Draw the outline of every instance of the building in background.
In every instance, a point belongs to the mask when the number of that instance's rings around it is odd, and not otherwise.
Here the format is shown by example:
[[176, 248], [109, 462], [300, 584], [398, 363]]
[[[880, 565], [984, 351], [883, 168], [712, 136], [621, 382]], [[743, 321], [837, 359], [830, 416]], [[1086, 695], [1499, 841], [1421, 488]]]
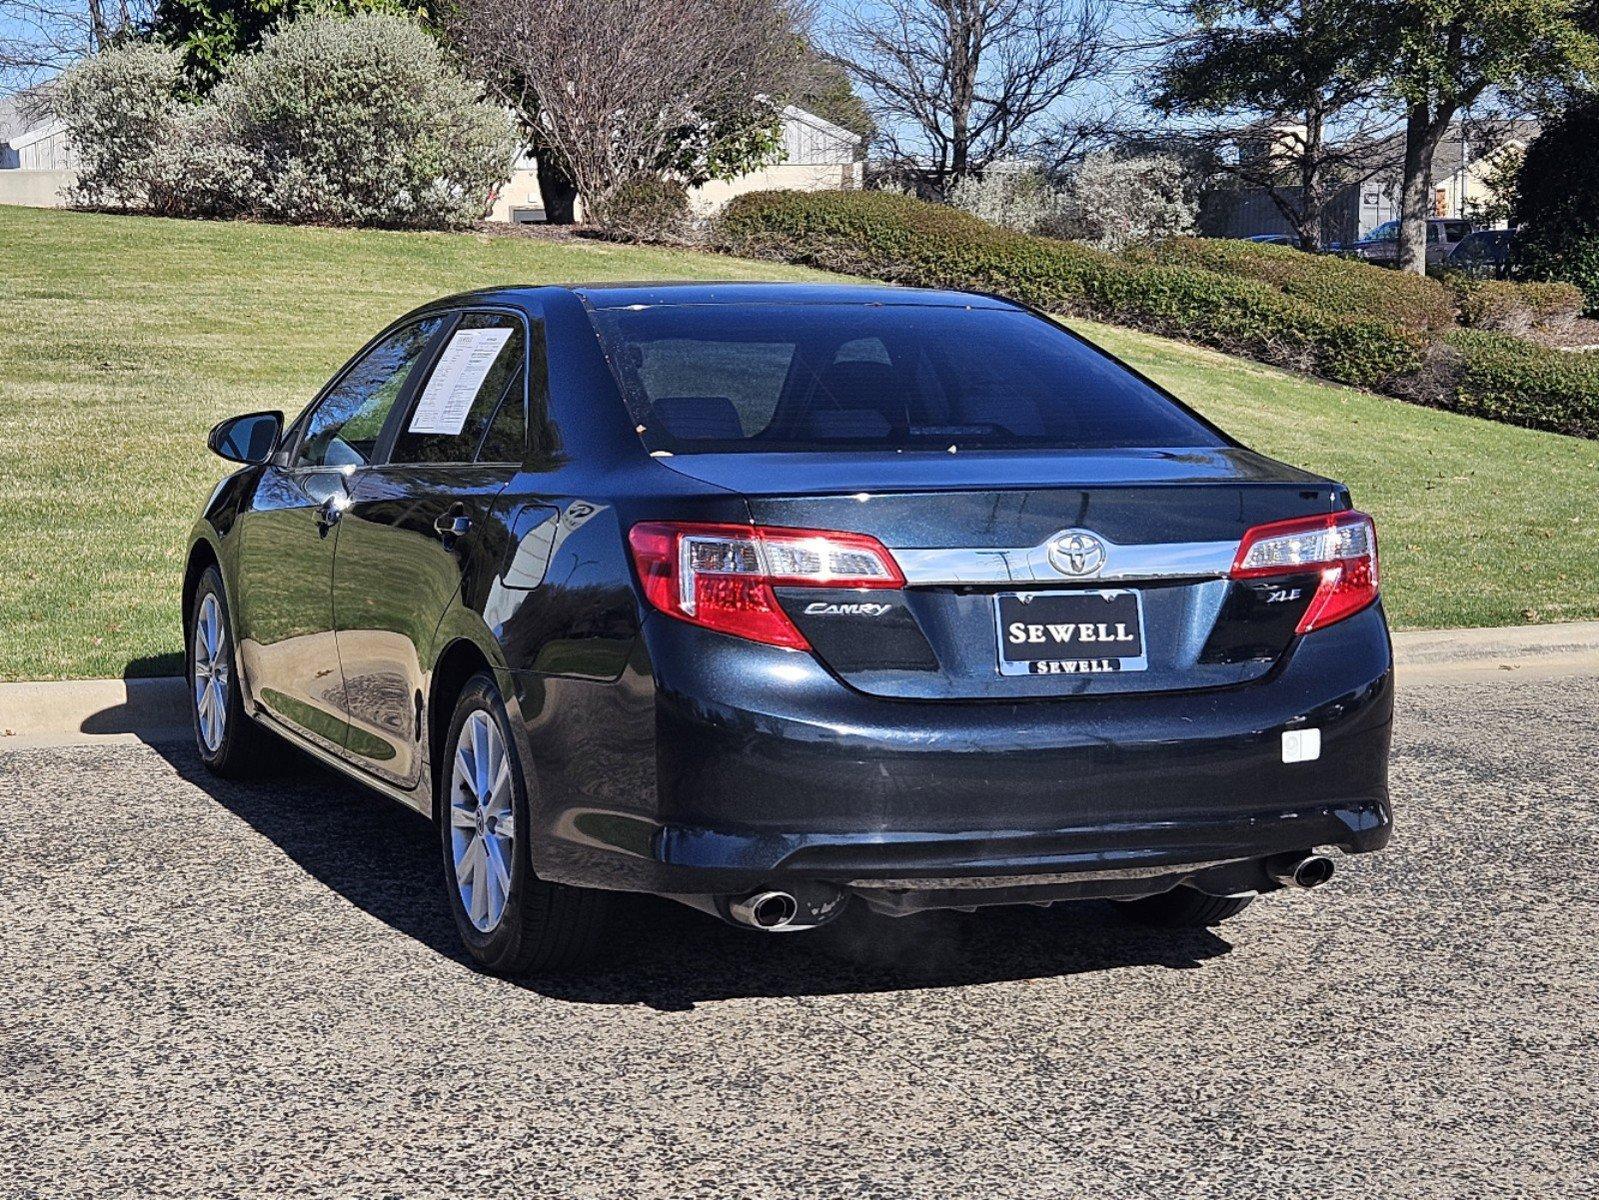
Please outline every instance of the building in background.
[[1524, 151], [1541, 130], [1541, 123], [1531, 118], [1497, 123], [1487, 130], [1476, 130], [1456, 124], [1438, 147], [1434, 157], [1433, 216], [1474, 219], [1487, 207], [1506, 198], [1494, 196], [1491, 184], [1492, 167], [1497, 155], [1508, 150]]
[[[1493, 199], [1489, 176], [1494, 156], [1508, 147], [1524, 148], [1537, 134], [1541, 126], [1533, 120], [1455, 124], [1435, 152], [1432, 217], [1477, 219]], [[1374, 144], [1369, 158], [1378, 165], [1369, 176], [1335, 191], [1325, 205], [1322, 222], [1322, 245], [1329, 246], [1359, 241], [1385, 222], [1398, 218], [1404, 135], [1396, 134]], [[1267, 234], [1293, 234], [1293, 230], [1265, 190], [1223, 178], [1202, 190], [1198, 225], [1204, 236], [1238, 238]]]
[[[863, 138], [808, 111], [791, 105], [782, 109], [781, 156], [778, 162], [728, 180], [714, 180], [690, 189], [690, 203], [698, 216], [711, 216], [735, 196], [756, 190], [785, 189], [809, 191], [861, 188], [863, 181]], [[545, 220], [545, 209], [538, 185], [534, 159], [525, 155], [495, 199], [489, 220], [539, 224]]]
[[74, 181], [77, 163], [60, 121], [39, 114], [40, 103], [37, 93], [26, 92], [0, 99], [0, 203], [38, 207], [61, 207], [65, 202], [62, 193]]

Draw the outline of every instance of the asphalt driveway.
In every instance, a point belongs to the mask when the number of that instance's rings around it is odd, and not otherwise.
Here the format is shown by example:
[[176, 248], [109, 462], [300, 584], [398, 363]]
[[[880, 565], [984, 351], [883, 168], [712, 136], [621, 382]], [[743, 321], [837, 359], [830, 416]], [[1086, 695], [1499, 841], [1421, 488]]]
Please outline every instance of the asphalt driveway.
[[858, 916], [818, 935], [766, 938], [660, 901], [630, 900], [617, 911], [608, 959], [588, 978], [518, 985], [476, 975], [462, 962], [441, 896], [433, 834], [417, 818], [304, 765], [259, 786], [218, 784], [186, 750], [135, 745], [0, 753], [0, 1197], [138, 1196], [901, 1197], [1346, 1197], [1579, 1196], [1599, 1187], [1599, 810], [1599, 678], [1502, 672], [1405, 686], [1394, 778], [1399, 830], [1389, 853], [1344, 862], [1336, 881], [1316, 893], [1269, 897], [1216, 933], [1156, 934], [1124, 924], [1103, 904], [892, 920]]

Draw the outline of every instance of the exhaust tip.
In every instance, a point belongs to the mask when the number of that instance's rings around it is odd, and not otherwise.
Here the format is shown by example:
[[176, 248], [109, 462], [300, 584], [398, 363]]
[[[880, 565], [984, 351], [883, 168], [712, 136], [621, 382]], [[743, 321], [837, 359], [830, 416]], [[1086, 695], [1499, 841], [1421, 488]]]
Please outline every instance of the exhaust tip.
[[1297, 887], [1307, 889], [1319, 886], [1329, 881], [1334, 873], [1334, 864], [1331, 858], [1321, 855], [1309, 855], [1295, 865], [1293, 874], [1294, 882]]
[[764, 930], [780, 930], [790, 925], [798, 915], [798, 902], [790, 893], [777, 891], [755, 893], [731, 905], [729, 911], [734, 920], [740, 924]]
[[1268, 872], [1275, 881], [1284, 886], [1302, 889], [1316, 888], [1332, 879], [1335, 869], [1334, 861], [1325, 854], [1312, 853], [1300, 856], [1286, 856], [1268, 864]]

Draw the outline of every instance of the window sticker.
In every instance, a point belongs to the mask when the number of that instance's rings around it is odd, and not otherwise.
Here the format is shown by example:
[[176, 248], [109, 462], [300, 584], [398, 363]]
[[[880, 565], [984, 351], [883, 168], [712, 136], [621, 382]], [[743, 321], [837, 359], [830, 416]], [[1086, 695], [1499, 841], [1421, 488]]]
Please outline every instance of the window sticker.
[[513, 330], [502, 328], [463, 329], [455, 333], [441, 355], [417, 405], [408, 428], [409, 433], [459, 435], [471, 410], [474, 400]]

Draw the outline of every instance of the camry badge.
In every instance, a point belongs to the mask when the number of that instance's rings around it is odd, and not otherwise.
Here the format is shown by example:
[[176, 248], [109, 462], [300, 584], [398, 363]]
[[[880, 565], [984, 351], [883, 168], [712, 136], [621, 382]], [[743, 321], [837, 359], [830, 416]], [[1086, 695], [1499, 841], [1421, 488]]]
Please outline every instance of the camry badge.
[[1051, 565], [1062, 574], [1074, 578], [1086, 578], [1098, 574], [1105, 565], [1106, 553], [1104, 543], [1095, 535], [1079, 530], [1064, 532], [1051, 539], [1047, 545], [1047, 556]]
[[805, 607], [805, 615], [859, 615], [875, 617], [888, 612], [892, 606], [887, 604], [866, 602], [858, 603], [840, 603], [812, 602]]

